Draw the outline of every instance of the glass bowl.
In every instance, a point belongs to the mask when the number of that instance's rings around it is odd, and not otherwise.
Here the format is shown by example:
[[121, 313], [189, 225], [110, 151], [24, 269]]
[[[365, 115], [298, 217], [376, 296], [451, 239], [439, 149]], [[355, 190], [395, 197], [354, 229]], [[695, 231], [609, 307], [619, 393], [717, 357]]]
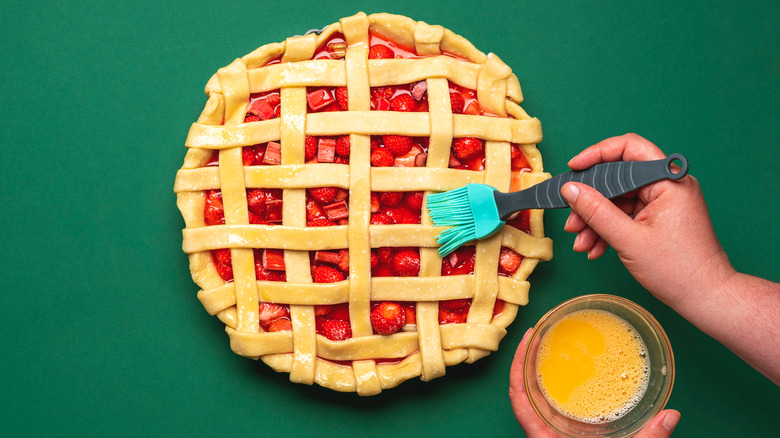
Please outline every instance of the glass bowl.
[[[562, 435], [572, 437], [607, 437], [614, 438], [634, 435], [640, 430], [664, 408], [669, 399], [673, 385], [675, 369], [672, 350], [668, 337], [656, 319], [647, 311], [632, 301], [617, 296], [601, 294], [594, 294], [577, 297], [564, 302], [551, 310], [541, 318], [534, 328], [525, 346], [523, 373], [526, 392], [533, 408], [539, 417], [552, 429]], [[647, 386], [645, 393], [632, 409], [622, 416], [612, 421], [600, 423], [583, 422], [561, 413], [548, 401], [539, 385], [537, 378], [537, 355], [541, 341], [550, 328], [569, 314], [584, 310], [600, 310], [609, 312], [621, 318], [631, 325], [641, 337], [645, 345], [649, 363]]]

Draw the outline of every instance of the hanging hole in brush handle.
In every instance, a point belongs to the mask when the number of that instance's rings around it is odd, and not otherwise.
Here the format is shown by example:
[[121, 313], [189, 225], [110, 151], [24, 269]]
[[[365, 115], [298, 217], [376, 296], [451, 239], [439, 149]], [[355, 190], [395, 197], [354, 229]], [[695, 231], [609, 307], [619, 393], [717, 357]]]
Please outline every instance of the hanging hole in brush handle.
[[687, 174], [689, 165], [687, 159], [681, 154], [674, 153], [670, 155], [666, 158], [667, 166], [667, 170], [669, 174], [669, 179], [675, 180], [679, 180]]

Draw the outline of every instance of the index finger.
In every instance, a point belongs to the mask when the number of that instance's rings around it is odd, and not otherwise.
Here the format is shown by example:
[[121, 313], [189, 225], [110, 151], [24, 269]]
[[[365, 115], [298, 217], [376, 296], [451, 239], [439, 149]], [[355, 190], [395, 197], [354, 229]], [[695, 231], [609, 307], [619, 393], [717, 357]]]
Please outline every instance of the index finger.
[[571, 169], [576, 170], [585, 169], [597, 164], [606, 162], [625, 161], [644, 161], [657, 160], [665, 158], [663, 151], [650, 141], [636, 134], [626, 134], [621, 136], [608, 138], [585, 149], [570, 160], [568, 164]]
[[531, 331], [533, 330], [530, 327], [526, 332], [517, 349], [516, 350], [514, 358], [510, 368], [510, 387], [519, 392], [525, 392], [525, 389], [523, 379], [523, 363], [525, 347]]

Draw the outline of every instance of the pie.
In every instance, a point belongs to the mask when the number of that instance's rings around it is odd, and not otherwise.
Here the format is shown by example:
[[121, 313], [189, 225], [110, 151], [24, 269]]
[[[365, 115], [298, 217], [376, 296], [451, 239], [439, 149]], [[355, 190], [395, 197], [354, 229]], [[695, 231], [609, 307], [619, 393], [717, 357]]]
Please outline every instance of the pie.
[[436, 236], [444, 228], [433, 226], [425, 206], [425, 194], [454, 189], [473, 182], [486, 183], [503, 191], [523, 189], [547, 178], [536, 144], [542, 139], [540, 122], [521, 109], [522, 94], [518, 79], [497, 56], [480, 52], [465, 39], [444, 28], [396, 15], [359, 13], [317, 31], [263, 46], [218, 71], [205, 85], [208, 101], [186, 138], [187, 154], [175, 180], [176, 201], [185, 221], [182, 250], [189, 255], [191, 275], [199, 287], [198, 297], [207, 311], [224, 322], [233, 352], [262, 361], [275, 370], [288, 373], [291, 381], [371, 396], [416, 376], [425, 381], [444, 375], [446, 366], [475, 361], [495, 351], [521, 306], [528, 302], [529, 276], [539, 261], [552, 258], [552, 241], [544, 236], [541, 210], [521, 211], [494, 237], [464, 246], [443, 259], [438, 255]]

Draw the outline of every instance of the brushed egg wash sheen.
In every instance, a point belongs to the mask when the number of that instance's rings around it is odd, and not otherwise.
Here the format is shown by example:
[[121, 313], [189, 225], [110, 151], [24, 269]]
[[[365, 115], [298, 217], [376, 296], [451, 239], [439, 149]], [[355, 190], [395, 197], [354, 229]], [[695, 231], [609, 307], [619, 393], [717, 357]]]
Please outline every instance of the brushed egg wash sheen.
[[550, 328], [541, 341], [537, 358], [537, 377], [541, 390], [549, 402], [561, 413], [571, 418], [588, 423], [603, 423], [613, 421], [629, 412], [641, 399], [647, 388], [649, 364], [646, 348], [640, 336], [633, 327], [621, 318], [609, 312], [600, 310], [582, 310], [570, 314]]

